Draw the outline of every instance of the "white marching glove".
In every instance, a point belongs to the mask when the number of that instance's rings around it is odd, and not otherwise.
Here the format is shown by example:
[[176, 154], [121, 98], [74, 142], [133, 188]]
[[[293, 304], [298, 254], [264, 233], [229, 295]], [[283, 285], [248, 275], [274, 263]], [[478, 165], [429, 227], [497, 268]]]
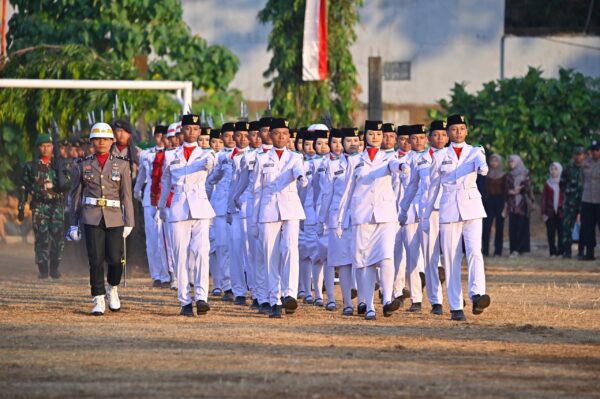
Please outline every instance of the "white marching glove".
[[408, 218], [408, 217], [407, 213], [403, 212], [401, 212], [399, 216], [399, 221], [402, 226], [406, 225]]
[[158, 223], [160, 221], [161, 221], [160, 213], [160, 209], [156, 208], [155, 209], [153, 217], [155, 222]]
[[70, 226], [69, 230], [65, 238], [69, 241], [80, 241], [81, 239], [81, 234], [78, 226]]
[[426, 232], [427, 234], [430, 230], [430, 223], [429, 219], [422, 219], [421, 222], [421, 227], [422, 231]]
[[138, 201], [142, 201], [142, 191], [136, 191], [134, 194], [134, 198], [138, 200]]
[[336, 231], [335, 233], [337, 237], [341, 239], [343, 235], [343, 227], [340, 225], [338, 225], [337, 229], [336, 227]]
[[129, 226], [125, 226], [123, 230], [123, 235], [122, 233], [123, 238], [125, 238], [129, 236], [133, 229], [133, 227]]
[[165, 222], [166, 222], [167, 218], [167, 213], [165, 208], [160, 208], [159, 212], [159, 216], [162, 221]]

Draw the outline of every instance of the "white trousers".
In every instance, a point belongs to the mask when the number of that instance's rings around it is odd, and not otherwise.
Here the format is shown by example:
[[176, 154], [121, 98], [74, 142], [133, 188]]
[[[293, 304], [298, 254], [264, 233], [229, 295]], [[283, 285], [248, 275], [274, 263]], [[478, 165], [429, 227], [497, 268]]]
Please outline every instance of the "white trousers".
[[228, 240], [229, 245], [230, 263], [229, 267], [231, 286], [235, 297], [236, 296], [246, 296], [248, 289], [245, 272], [247, 268], [248, 257], [247, 248], [247, 242], [245, 233], [246, 229], [244, 227], [246, 220], [241, 218], [238, 213], [232, 215], [232, 222], [229, 228], [231, 235]]
[[232, 289], [230, 273], [230, 264], [229, 241], [231, 238], [230, 226], [226, 223], [226, 216], [218, 216], [214, 218], [213, 230], [214, 238], [214, 243], [217, 266], [219, 271], [220, 284], [220, 288], [225, 291]]
[[443, 298], [442, 287], [439, 278], [439, 274], [438, 267], [440, 263], [440, 256], [441, 258], [439, 232], [440, 228], [439, 221], [439, 210], [433, 210], [429, 217], [430, 227], [429, 233], [421, 230], [422, 240], [422, 251], [424, 259], [426, 280], [426, 289], [428, 298], [431, 305], [443, 303]]
[[259, 231], [262, 233], [260, 238], [263, 244], [264, 252], [264, 259], [268, 276], [269, 298], [270, 305], [281, 305], [280, 296], [297, 298], [297, 294], [299, 274], [299, 256], [298, 249], [299, 227], [299, 220], [282, 221], [265, 223], [259, 223]]
[[174, 272], [173, 264], [172, 249], [172, 238], [169, 237], [170, 233], [169, 231], [170, 223], [161, 221], [160, 220], [158, 225], [157, 250], [164, 269], [166, 269], [168, 273]]
[[207, 301], [209, 285], [209, 258], [210, 244], [209, 235], [210, 219], [193, 219], [172, 223], [174, 248], [175, 266], [177, 272], [178, 298], [182, 305], [186, 305], [192, 302], [190, 294], [190, 282], [194, 283], [194, 301], [202, 300]]
[[147, 256], [151, 278], [154, 280], [158, 280], [162, 282], [169, 282], [170, 278], [168, 272], [168, 268], [162, 259], [158, 245], [162, 243], [162, 236], [159, 242], [160, 223], [158, 225], [154, 218], [154, 207], [149, 206], [144, 208], [144, 218], [146, 241], [146, 248]]
[[486, 293], [486, 286], [483, 256], [481, 251], [482, 239], [482, 218], [472, 220], [440, 224], [441, 244], [443, 253], [448, 299], [450, 310], [459, 310], [463, 309], [463, 300], [461, 278], [461, 268], [463, 255], [462, 246], [464, 240], [467, 259], [468, 283], [468, 289], [470, 299], [474, 295], [482, 295]]
[[374, 296], [375, 284], [378, 279], [378, 274], [380, 282], [383, 300], [383, 304], [391, 303], [394, 280], [394, 265], [392, 259], [384, 259], [378, 264], [356, 269], [359, 295], [362, 295], [367, 306], [367, 311], [374, 311]]
[[403, 290], [406, 286], [406, 275], [407, 265], [406, 252], [404, 248], [404, 227], [398, 224], [398, 229], [396, 235], [394, 247], [394, 256], [395, 278], [394, 283], [393, 294], [394, 298], [401, 296]]
[[423, 270], [423, 259], [421, 243], [421, 233], [418, 223], [404, 225], [404, 233], [403, 238], [406, 257], [407, 267], [408, 286], [411, 292], [411, 299], [412, 303], [422, 303], [422, 287], [419, 272]]

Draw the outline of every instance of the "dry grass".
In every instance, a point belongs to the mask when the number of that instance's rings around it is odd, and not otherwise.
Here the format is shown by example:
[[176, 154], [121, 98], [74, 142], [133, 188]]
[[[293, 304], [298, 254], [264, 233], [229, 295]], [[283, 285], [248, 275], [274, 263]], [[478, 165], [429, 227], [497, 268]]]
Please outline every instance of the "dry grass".
[[425, 313], [418, 315], [399, 314], [369, 323], [357, 317], [349, 318], [304, 305], [295, 316], [273, 321], [242, 308], [212, 300], [213, 311], [206, 317], [189, 319], [177, 316], [179, 306], [170, 290], [149, 288], [150, 280], [137, 273], [129, 281], [129, 288], [121, 290], [123, 311], [100, 318], [89, 316], [90, 302], [85, 266], [71, 267], [59, 282], [36, 280], [31, 246], [2, 246], [0, 254], [0, 397], [78, 397], [251, 397], [255, 398], [296, 397], [308, 398], [365, 397], [383, 398], [398, 397], [599, 397], [597, 380], [600, 375], [600, 264], [533, 258], [488, 260], [488, 290], [492, 298], [492, 307], [478, 318], [468, 313], [468, 323], [452, 323], [447, 313], [440, 319]]

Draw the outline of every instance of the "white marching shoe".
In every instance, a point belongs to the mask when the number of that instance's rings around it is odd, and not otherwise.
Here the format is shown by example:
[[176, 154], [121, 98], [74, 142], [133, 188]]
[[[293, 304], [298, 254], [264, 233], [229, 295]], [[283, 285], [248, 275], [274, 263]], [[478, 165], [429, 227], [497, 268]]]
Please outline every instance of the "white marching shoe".
[[176, 278], [174, 273], [173, 272], [169, 272], [170, 276], [170, 289], [173, 290], [178, 290], [177, 278]]
[[95, 316], [100, 316], [104, 314], [105, 310], [105, 299], [104, 295], [93, 296], [93, 308], [91, 314]]
[[117, 286], [111, 286], [109, 283], [108, 287], [106, 296], [107, 296], [108, 305], [110, 310], [114, 312], [119, 311], [121, 307], [120, 300], [118, 294]]

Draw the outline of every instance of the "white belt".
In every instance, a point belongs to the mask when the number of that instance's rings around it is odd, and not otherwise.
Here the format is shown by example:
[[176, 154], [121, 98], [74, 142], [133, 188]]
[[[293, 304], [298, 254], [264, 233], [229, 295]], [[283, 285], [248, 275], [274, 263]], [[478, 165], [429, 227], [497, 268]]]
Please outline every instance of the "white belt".
[[84, 197], [84, 205], [89, 205], [101, 207], [120, 207], [120, 201], [118, 200], [111, 200], [103, 198]]

